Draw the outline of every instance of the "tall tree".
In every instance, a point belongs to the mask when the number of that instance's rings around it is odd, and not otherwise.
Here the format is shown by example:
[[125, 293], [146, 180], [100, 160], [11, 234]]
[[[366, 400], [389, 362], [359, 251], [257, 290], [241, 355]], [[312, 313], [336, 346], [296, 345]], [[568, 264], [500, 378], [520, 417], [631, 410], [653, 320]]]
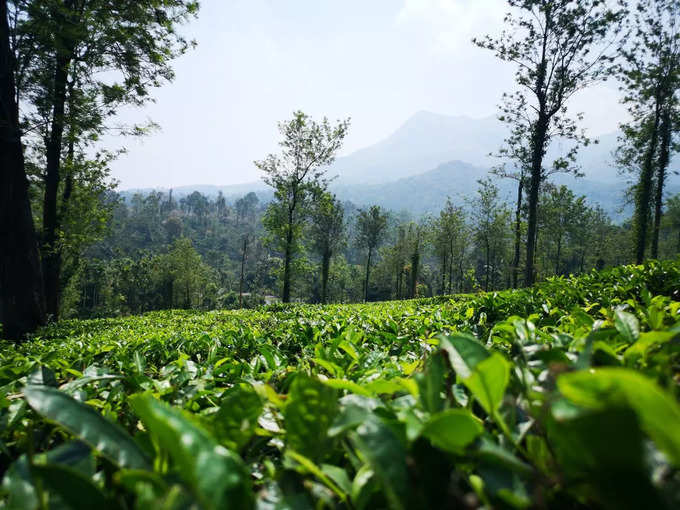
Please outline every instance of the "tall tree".
[[37, 239], [34, 228], [29, 197], [16, 93], [14, 67], [16, 63], [10, 49], [10, 33], [8, 19], [7, 0], [0, 0], [0, 320], [3, 326], [0, 336], [17, 341], [46, 321], [43, 285], [38, 253]]
[[314, 202], [312, 207], [310, 231], [314, 247], [321, 258], [321, 303], [326, 304], [328, 296], [328, 281], [331, 259], [343, 240], [344, 226], [344, 213], [342, 205], [334, 196], [323, 190], [317, 190], [314, 195]]
[[638, 0], [632, 19], [633, 35], [621, 49], [622, 59], [616, 69], [625, 91], [624, 101], [631, 115], [631, 121], [623, 125], [618, 156], [618, 164], [638, 174], [635, 186], [634, 238], [636, 263], [642, 263], [650, 238], [650, 221], [654, 207], [654, 219], [652, 234], [652, 257], [658, 256], [658, 239], [662, 210], [663, 194], [677, 111], [677, 92], [680, 85], [680, 0]]
[[[64, 212], [68, 210], [74, 176], [67, 164], [77, 151], [87, 152], [86, 148], [110, 127], [107, 123], [122, 105], [141, 105], [151, 100], [150, 89], [174, 77], [169, 61], [185, 51], [189, 44], [175, 28], [197, 12], [198, 2], [187, 0], [52, 0], [43, 2], [14, 1], [14, 33], [25, 37], [17, 37], [13, 50], [20, 64], [17, 68], [18, 80], [22, 85], [19, 96], [29, 102], [24, 119], [37, 134], [31, 142], [39, 156], [33, 164], [45, 169], [38, 174], [43, 182], [41, 253], [48, 314], [58, 317], [63, 245], [62, 229]], [[141, 127], [121, 130], [130, 133], [144, 132]]]
[[571, 139], [575, 145], [566, 157], [558, 159], [552, 167], [556, 170], [568, 170], [579, 144], [587, 143], [587, 139], [567, 113], [568, 100], [578, 91], [603, 76], [611, 59], [608, 53], [612, 36], [617, 30], [624, 15], [623, 8], [610, 8], [608, 4], [600, 0], [508, 0], [516, 14], [508, 13], [504, 19], [507, 27], [497, 39], [489, 37], [473, 40], [479, 46], [493, 51], [498, 58], [516, 64], [515, 78], [520, 90], [506, 97], [517, 105], [525, 105], [530, 138], [531, 164], [528, 177], [528, 214], [525, 277], [525, 284], [530, 285], [535, 281], [534, 263], [537, 223], [537, 211], [540, 187], [546, 176], [544, 161], [546, 150], [555, 136]]
[[671, 229], [675, 231], [676, 239], [674, 246], [674, 251], [676, 255], [680, 254], [680, 193], [670, 197], [667, 203], [668, 210], [667, 211], [666, 220], [670, 225]]
[[497, 277], [501, 271], [501, 266], [508, 232], [507, 228], [509, 215], [504, 203], [500, 202], [498, 189], [489, 178], [478, 181], [479, 185], [477, 197], [471, 201], [475, 238], [483, 255], [484, 281], [484, 290], [487, 291], [496, 284]]
[[358, 245], [367, 249], [366, 267], [364, 285], [364, 301], [368, 300], [368, 294], [370, 270], [373, 254], [376, 249], [383, 241], [386, 230], [388, 217], [386, 212], [379, 206], [373, 205], [368, 210], [364, 209], [359, 210], [357, 217], [357, 225]]
[[319, 124], [302, 112], [297, 110], [291, 120], [278, 125], [282, 139], [279, 144], [281, 148], [280, 155], [270, 154], [263, 160], [254, 163], [264, 174], [263, 181], [274, 189], [274, 201], [270, 206], [266, 219], [265, 226], [278, 242], [284, 257], [282, 298], [283, 302], [290, 302], [292, 263], [298, 248], [298, 239], [305, 220], [305, 208], [311, 192], [318, 188], [325, 188], [327, 183], [324, 177], [327, 165], [332, 163], [346, 135], [349, 125], [349, 119], [332, 124], [325, 117]]
[[453, 284], [454, 264], [457, 259], [461, 257], [460, 248], [465, 241], [463, 233], [465, 218], [463, 208], [454, 206], [449, 198], [439, 215], [435, 220], [433, 227], [433, 247], [441, 266], [441, 294], [447, 293], [452, 293]]
[[511, 125], [511, 134], [506, 138], [504, 146], [499, 150], [498, 156], [509, 160], [509, 164], [505, 162], [491, 170], [491, 173], [499, 177], [513, 180], [517, 182], [517, 193], [515, 203], [514, 234], [514, 244], [512, 264], [512, 287], [517, 288], [519, 279], [521, 255], [522, 225], [523, 201], [526, 190], [527, 179], [531, 166], [531, 139], [525, 112], [522, 108], [513, 108], [517, 106], [511, 102], [502, 106], [503, 112], [498, 119]]

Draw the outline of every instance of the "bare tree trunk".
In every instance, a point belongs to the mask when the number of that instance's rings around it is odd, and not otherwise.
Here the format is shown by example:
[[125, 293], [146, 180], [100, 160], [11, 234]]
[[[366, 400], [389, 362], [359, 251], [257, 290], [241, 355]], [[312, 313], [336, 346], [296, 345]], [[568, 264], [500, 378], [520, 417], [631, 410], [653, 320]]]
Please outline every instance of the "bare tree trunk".
[[451, 294], [453, 289], [453, 239], [451, 239], [450, 242], [450, 247], [449, 268], [449, 275], [448, 288], [449, 294]]
[[672, 135], [672, 124], [670, 98], [669, 103], [664, 110], [663, 116], [660, 129], [661, 142], [659, 152], [656, 185], [654, 219], [651, 250], [651, 258], [658, 258], [658, 253], [660, 229], [661, 220], [663, 212], [662, 208], [663, 204], [663, 194], [666, 175], [666, 170], [669, 163], [670, 153], [670, 147]]
[[520, 256], [521, 230], [521, 212], [523, 193], [524, 179], [522, 175], [518, 182], [518, 187], [515, 217], [515, 227], [514, 251], [514, 255], [512, 265], [512, 287], [517, 289], [518, 283]]
[[441, 290], [440, 294], [443, 295], [446, 293], [446, 270], [448, 262], [448, 258], [446, 252], [443, 257], [441, 271]]
[[330, 250], [326, 249], [322, 256], [322, 278], [321, 301], [322, 304], [326, 304], [327, 300], [327, 290], [331, 258], [332, 254]]
[[648, 237], [649, 215], [649, 209], [651, 202], [653, 184], [654, 160], [658, 143], [658, 132], [661, 113], [658, 96], [654, 116], [653, 124], [649, 142], [644, 158], [639, 180], [636, 191], [635, 208], [635, 249], [636, 263], [641, 264], [644, 260], [645, 250]]
[[244, 275], [244, 271], [247, 254], [248, 240], [247, 234], [243, 239], [242, 255], [240, 276], [239, 289], [239, 308], [243, 308], [243, 301]]
[[539, 192], [542, 175], [542, 168], [545, 144], [547, 135], [548, 123], [547, 115], [542, 110], [535, 125], [532, 139], [532, 163], [529, 188], [528, 207], [527, 250], [525, 266], [525, 284], [528, 286], [534, 285], [535, 277], [534, 261], [537, 235], [537, 223], [538, 217], [537, 212], [539, 196]]
[[3, 324], [2, 337], [20, 341], [25, 335], [45, 323], [45, 310], [44, 291], [36, 237], [31, 210], [21, 137], [13, 69], [13, 57], [10, 52], [7, 0], [0, 0], [0, 320]]
[[284, 262], [283, 287], [282, 298], [282, 302], [286, 303], [290, 302], [291, 261], [292, 256], [293, 230], [292, 219], [290, 219], [286, 235], [285, 245]]
[[370, 264], [372, 256], [372, 247], [369, 247], [366, 266], [365, 280], [364, 289], [364, 302], [366, 302], [367, 301], [368, 293], [369, 275], [370, 269]]
[[417, 282], [420, 256], [419, 251], [417, 247], [412, 255], [411, 262], [411, 274], [410, 297], [415, 299], [417, 292]]
[[489, 245], [488, 240], [485, 240], [485, 263], [486, 261], [485, 268], [485, 291], [489, 291], [489, 279], [490, 257], [490, 249]]

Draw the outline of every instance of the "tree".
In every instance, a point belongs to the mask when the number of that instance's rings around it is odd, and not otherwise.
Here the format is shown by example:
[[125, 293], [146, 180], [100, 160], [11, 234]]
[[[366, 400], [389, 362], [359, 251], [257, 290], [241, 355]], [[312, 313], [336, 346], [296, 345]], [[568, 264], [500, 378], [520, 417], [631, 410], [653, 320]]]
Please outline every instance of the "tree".
[[[88, 147], [110, 128], [107, 123], [122, 105], [141, 105], [151, 100], [150, 89], [173, 77], [170, 61], [185, 51], [189, 44], [175, 28], [197, 12], [198, 2], [186, 0], [53, 0], [41, 2], [14, 1], [13, 17], [14, 51], [18, 64], [15, 69], [17, 82], [21, 84], [17, 97], [24, 98], [30, 105], [21, 108], [25, 122], [36, 135], [29, 140], [42, 188], [41, 256], [48, 314], [58, 317], [63, 251], [63, 220], [72, 196], [70, 192], [78, 177], [74, 166], [67, 164], [79, 153], [83, 155], [89, 152]], [[146, 133], [145, 127], [135, 126], [116, 130], [128, 134]]]
[[186, 309], [202, 306], [205, 299], [206, 286], [209, 280], [210, 268], [206, 266], [200, 255], [195, 249], [190, 239], [182, 238], [176, 240], [168, 256], [168, 262], [169, 272], [172, 278], [173, 305]]
[[477, 198], [471, 202], [474, 227], [475, 238], [483, 254], [484, 282], [484, 290], [488, 291], [495, 283], [499, 272], [507, 238], [507, 227], [509, 214], [505, 205], [499, 200], [498, 189], [489, 178], [478, 181], [479, 185]]
[[241, 262], [239, 285], [239, 309], [243, 304], [243, 294], [245, 286], [245, 268], [249, 244], [253, 229], [251, 220], [256, 210], [259, 199], [255, 193], [251, 192], [237, 200], [235, 205], [236, 209], [236, 216], [237, 225], [242, 225], [242, 239]]
[[241, 223], [254, 215], [259, 202], [257, 195], [253, 192], [250, 192], [244, 196], [236, 201], [235, 204], [237, 223]]
[[680, 194], [676, 194], [667, 201], [667, 220], [673, 230], [675, 230], [676, 238], [674, 249], [675, 255], [680, 254]]
[[530, 131], [521, 109], [511, 110], [512, 103], [503, 108], [504, 113], [498, 117], [503, 122], [507, 122], [511, 127], [511, 133], [505, 140], [505, 144], [499, 151], [498, 157], [507, 159], [511, 164], [510, 169], [505, 162], [491, 170], [492, 174], [502, 178], [512, 179], [517, 182], [517, 192], [515, 204], [514, 233], [514, 245], [512, 265], [512, 287], [517, 289], [520, 270], [522, 226], [523, 199], [526, 192], [527, 176], [530, 172], [531, 164], [531, 153], [530, 149], [531, 143]]
[[453, 286], [454, 264], [455, 260], [461, 258], [460, 247], [464, 241], [463, 236], [465, 217], [463, 209], [460, 207], [454, 206], [450, 199], [447, 199], [445, 206], [440, 212], [438, 217], [434, 221], [432, 227], [432, 245], [435, 255], [439, 261], [440, 265], [440, 275], [441, 279], [440, 288], [440, 294], [452, 293]]
[[328, 295], [328, 281], [331, 259], [343, 240], [344, 226], [344, 213], [342, 205], [335, 196], [322, 190], [317, 190], [314, 195], [314, 202], [312, 206], [310, 232], [314, 247], [321, 257], [321, 303], [325, 305]]
[[368, 210], [360, 209], [357, 216], [357, 225], [358, 245], [367, 249], [366, 267], [364, 285], [364, 303], [368, 298], [368, 288], [371, 262], [374, 250], [382, 243], [386, 229], [388, 216], [386, 212], [380, 207], [373, 205]]
[[410, 240], [410, 280], [409, 297], [412, 299], [417, 297], [417, 287], [420, 268], [422, 243], [423, 239], [422, 226], [412, 222], [409, 226], [408, 237]]
[[612, 35], [617, 32], [625, 11], [621, 8], [613, 9], [601, 0], [509, 0], [510, 7], [516, 10], [517, 14], [508, 13], [504, 19], [508, 27], [496, 40], [490, 37], [474, 41], [478, 46], [494, 51], [499, 59], [516, 64], [516, 81], [521, 90], [506, 96], [508, 109], [516, 112], [515, 121], [524, 123], [529, 134], [530, 165], [528, 179], [528, 217], [525, 274], [525, 285], [531, 285], [535, 278], [534, 263], [537, 223], [537, 211], [540, 187], [546, 176], [544, 157], [551, 140], [557, 136], [572, 140], [575, 144], [566, 156], [558, 159], [553, 165], [553, 171], [574, 171], [571, 163], [579, 146], [588, 142], [582, 131], [578, 130], [574, 120], [567, 115], [568, 100], [578, 91], [604, 75], [611, 58], [608, 54]]
[[19, 340], [46, 321], [43, 283], [38, 253], [37, 239], [33, 223], [24, 158], [14, 75], [15, 62], [10, 49], [10, 35], [6, 0], [0, 0], [0, 319], [3, 325], [2, 336], [8, 339]]
[[642, 263], [649, 240], [649, 224], [653, 207], [654, 215], [651, 239], [651, 254], [655, 259], [658, 255], [658, 244], [663, 202], [663, 194], [670, 154], [674, 150], [673, 135], [677, 128], [678, 109], [676, 93], [680, 85], [680, 0], [639, 0], [633, 16], [634, 36], [629, 43], [621, 48], [622, 61], [616, 68], [626, 94], [623, 99], [633, 119], [621, 127], [623, 132], [617, 158], [620, 165], [639, 174], [634, 190], [635, 194], [634, 231], [636, 263]]
[[[554, 275], [563, 274], [562, 269], [565, 247], [574, 228], [578, 223], [578, 212], [583, 210], [585, 200], [584, 197], [576, 198], [571, 190], [564, 185], [551, 189], [545, 196], [541, 206], [544, 226], [547, 240], [554, 248], [551, 258], [554, 264]], [[584, 227], [587, 225], [579, 225]]]
[[263, 181], [274, 189], [274, 201], [269, 205], [265, 226], [278, 242], [284, 256], [282, 302], [289, 302], [291, 293], [291, 264], [298, 248], [297, 243], [305, 218], [305, 208], [311, 192], [318, 188], [325, 188], [326, 184], [324, 167], [332, 163], [346, 135], [349, 125], [349, 119], [337, 122], [334, 127], [325, 117], [319, 124], [302, 112], [297, 110], [291, 120], [278, 125], [282, 138], [279, 144], [282, 149], [280, 155], [270, 154], [263, 160], [254, 163], [264, 174]]

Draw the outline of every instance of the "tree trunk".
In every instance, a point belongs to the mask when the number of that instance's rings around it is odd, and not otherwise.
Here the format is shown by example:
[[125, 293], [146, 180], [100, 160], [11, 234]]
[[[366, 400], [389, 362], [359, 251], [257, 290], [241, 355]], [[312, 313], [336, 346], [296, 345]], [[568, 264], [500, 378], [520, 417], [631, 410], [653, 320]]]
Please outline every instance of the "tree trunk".
[[449, 294], [452, 294], [453, 288], [453, 252], [454, 254], [453, 245], [453, 239], [451, 239], [450, 241], [450, 245], [449, 268], [449, 273], [448, 290]]
[[329, 273], [331, 257], [332, 254], [330, 250], [326, 249], [322, 256], [322, 269], [321, 302], [322, 304], [326, 304], [327, 300], [327, 289]]
[[247, 254], [248, 240], [247, 234], [243, 239], [242, 255], [240, 276], [239, 289], [239, 308], [243, 308], [243, 301], [244, 275], [244, 271]]
[[291, 277], [290, 270], [292, 253], [293, 233], [293, 228], [291, 224], [289, 224], [286, 236], [284, 259], [283, 289], [282, 296], [282, 302], [286, 303], [290, 302], [290, 281]]
[[556, 254], [555, 271], [555, 275], [558, 276], [559, 274], [559, 270], [561, 254], [561, 244], [562, 239], [560, 234], [557, 240], [557, 250]]
[[442, 262], [441, 273], [441, 290], [440, 294], [443, 295], [446, 293], [446, 271], [448, 262], [448, 258], [446, 252], [443, 256]]
[[635, 222], [635, 249], [636, 263], [641, 264], [644, 260], [645, 251], [648, 235], [649, 209], [651, 202], [653, 184], [654, 162], [658, 141], [658, 131], [661, 113], [660, 110], [659, 99], [657, 99], [652, 129], [650, 136], [649, 144], [646, 152], [644, 158], [639, 180], [636, 191], [635, 210], [634, 216]]
[[369, 275], [370, 271], [370, 264], [372, 256], [372, 247], [369, 247], [366, 266], [365, 280], [364, 289], [364, 302], [366, 302], [367, 301], [368, 293]]
[[489, 244], [487, 239], [485, 242], [485, 291], [489, 291], [489, 278], [490, 258], [490, 249]]
[[412, 299], [416, 297], [417, 289], [417, 279], [418, 275], [420, 254], [417, 247], [411, 258], [411, 275], [410, 296]]
[[0, 0], [0, 280], [0, 320], [4, 324], [0, 336], [12, 340], [21, 340], [25, 335], [45, 323], [45, 310], [44, 291], [36, 237], [31, 211], [18, 116], [12, 58], [9, 42], [9, 31], [6, 0]]
[[652, 238], [651, 253], [651, 258], [658, 258], [658, 251], [660, 230], [660, 226], [663, 212], [662, 208], [664, 187], [666, 175], [666, 170], [669, 163], [671, 138], [672, 138], [671, 99], [668, 99], [669, 103], [664, 110], [660, 131], [661, 141], [660, 145], [658, 163], [656, 184], [654, 221]]
[[527, 248], [525, 267], [525, 285], [529, 286], [533, 285], [535, 278], [534, 262], [537, 233], [537, 213], [539, 194], [539, 190], [542, 178], [542, 167], [544, 154], [544, 150], [548, 126], [548, 120], [547, 116], [544, 112], [540, 112], [539, 117], [534, 128], [534, 132], [532, 138], [532, 162], [529, 191], [528, 205]]
[[523, 194], [524, 178], [522, 175], [518, 182], [517, 202], [515, 216], [515, 224], [514, 254], [512, 268], [512, 287], [516, 289], [518, 286], [518, 282], [520, 258], [521, 228], [521, 211]]
[[66, 96], [67, 75], [70, 62], [69, 58], [60, 53], [56, 56], [56, 64], [54, 77], [53, 110], [51, 130], [46, 149], [46, 171], [44, 180], [45, 188], [43, 206], [43, 228], [42, 251], [43, 274], [46, 298], [47, 312], [52, 318], [57, 319], [59, 310], [59, 289], [61, 262], [60, 250], [57, 245], [58, 239], [59, 220], [57, 210], [57, 197], [60, 179], [60, 164], [64, 127], [64, 115]]

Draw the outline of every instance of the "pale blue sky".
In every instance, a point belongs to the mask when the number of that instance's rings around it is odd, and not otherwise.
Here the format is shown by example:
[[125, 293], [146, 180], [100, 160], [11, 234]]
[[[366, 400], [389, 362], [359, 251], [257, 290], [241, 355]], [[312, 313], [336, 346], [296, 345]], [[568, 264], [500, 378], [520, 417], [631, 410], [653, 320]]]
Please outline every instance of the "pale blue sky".
[[[445, 114], [478, 117], [494, 115], [502, 93], [513, 88], [512, 68], [496, 60], [491, 53], [472, 46], [472, 36], [499, 33], [506, 4], [503, 0], [203, 0], [199, 18], [186, 29], [199, 45], [175, 63], [176, 80], [153, 93], [157, 102], [141, 110], [124, 111], [120, 117], [127, 122], [150, 118], [161, 125], [161, 130], [142, 141], [107, 139], [109, 146], [125, 144], [129, 152], [112, 164], [112, 176], [120, 181], [120, 187], [168, 187], [191, 184], [231, 184], [251, 182], [260, 178], [252, 162], [277, 148], [276, 122], [287, 118], [298, 108], [317, 117], [325, 115], [332, 119], [352, 116], [352, 125], [342, 153], [348, 153], [384, 138], [419, 109]], [[613, 131], [624, 115], [614, 84], [603, 84], [576, 96], [572, 108], [586, 113], [584, 124], [593, 135]]]

